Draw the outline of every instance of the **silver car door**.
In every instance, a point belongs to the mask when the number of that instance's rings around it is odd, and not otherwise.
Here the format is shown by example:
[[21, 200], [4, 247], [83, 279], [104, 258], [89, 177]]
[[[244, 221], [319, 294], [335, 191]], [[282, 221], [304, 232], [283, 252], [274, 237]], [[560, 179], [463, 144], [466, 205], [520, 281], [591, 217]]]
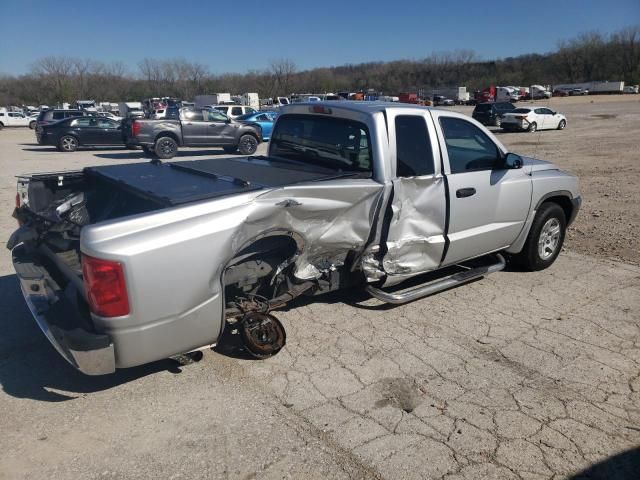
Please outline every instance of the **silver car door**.
[[230, 123], [228, 117], [221, 112], [215, 109], [204, 111], [206, 127], [207, 143], [217, 145], [231, 143], [231, 141], [228, 137], [230, 136], [230, 132], [228, 132]]
[[392, 199], [385, 216], [388, 225], [385, 237], [381, 238], [381, 248], [383, 256], [383, 268], [387, 276], [386, 285], [397, 283], [410, 276], [438, 268], [441, 262], [445, 245], [446, 207], [446, 191], [445, 180], [441, 172], [439, 148], [432, 119], [425, 109], [417, 109], [388, 110], [387, 117], [389, 136], [389, 152], [392, 159], [393, 188]]
[[445, 112], [431, 111], [440, 133], [440, 141], [449, 190], [450, 204], [449, 208], [448, 245], [443, 265], [448, 265], [505, 248], [513, 243], [522, 229], [530, 208], [532, 189], [531, 177], [522, 169], [506, 169], [501, 158], [504, 152], [492, 139], [490, 134], [475, 121], [453, 116]]

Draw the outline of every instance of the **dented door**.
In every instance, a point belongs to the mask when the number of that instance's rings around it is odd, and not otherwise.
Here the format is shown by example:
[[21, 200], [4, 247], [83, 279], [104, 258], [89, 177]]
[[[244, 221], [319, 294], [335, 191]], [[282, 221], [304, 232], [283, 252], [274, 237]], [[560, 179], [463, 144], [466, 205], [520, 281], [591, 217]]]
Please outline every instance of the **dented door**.
[[441, 173], [439, 148], [432, 120], [427, 111], [409, 108], [398, 111], [389, 112], [388, 119], [390, 157], [395, 168], [392, 197], [387, 206], [385, 218], [387, 228], [381, 239], [382, 267], [387, 275], [386, 284], [390, 285], [401, 281], [410, 276], [438, 268], [442, 259], [445, 243], [446, 213], [446, 188], [445, 179]]

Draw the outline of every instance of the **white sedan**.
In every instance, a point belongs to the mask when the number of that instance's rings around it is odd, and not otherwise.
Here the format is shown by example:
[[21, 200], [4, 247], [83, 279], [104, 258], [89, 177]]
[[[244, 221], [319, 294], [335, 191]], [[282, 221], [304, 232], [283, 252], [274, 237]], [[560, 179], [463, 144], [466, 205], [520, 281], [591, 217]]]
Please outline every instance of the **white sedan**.
[[519, 107], [514, 110], [502, 114], [501, 125], [502, 129], [506, 131], [512, 131], [516, 130], [532, 132], [545, 129], [553, 129], [562, 130], [567, 126], [567, 121], [565, 116], [546, 107]]

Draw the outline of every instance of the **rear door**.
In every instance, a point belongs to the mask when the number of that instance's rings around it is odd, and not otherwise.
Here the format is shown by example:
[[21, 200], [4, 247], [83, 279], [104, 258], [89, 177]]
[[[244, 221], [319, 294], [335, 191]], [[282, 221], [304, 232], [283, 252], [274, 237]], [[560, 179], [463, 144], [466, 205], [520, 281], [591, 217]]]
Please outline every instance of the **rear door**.
[[97, 120], [97, 126], [99, 130], [98, 135], [98, 140], [100, 142], [95, 144], [108, 145], [113, 145], [122, 144], [122, 135], [119, 123], [107, 118], [99, 118]]
[[522, 229], [530, 208], [532, 187], [531, 179], [523, 169], [505, 169], [502, 157], [502, 151], [486, 133], [472, 121], [450, 115], [445, 112], [431, 111], [432, 115], [442, 134], [440, 140], [449, 190], [450, 205], [449, 209], [448, 246], [443, 265], [448, 265], [503, 249], [513, 243]]
[[439, 148], [433, 123], [428, 111], [423, 109], [391, 109], [387, 113], [390, 155], [394, 161], [392, 167], [395, 171], [391, 204], [387, 208], [388, 230], [386, 236], [382, 238], [383, 267], [388, 276], [387, 284], [396, 283], [406, 277], [438, 268], [442, 259], [445, 243], [446, 209], [446, 188], [440, 165]]

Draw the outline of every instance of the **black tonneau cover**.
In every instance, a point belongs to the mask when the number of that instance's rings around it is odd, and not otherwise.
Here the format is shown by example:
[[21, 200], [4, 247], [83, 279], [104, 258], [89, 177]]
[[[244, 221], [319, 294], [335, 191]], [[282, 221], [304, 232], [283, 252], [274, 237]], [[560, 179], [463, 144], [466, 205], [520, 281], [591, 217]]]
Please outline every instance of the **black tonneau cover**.
[[249, 158], [232, 158], [208, 159], [166, 163], [152, 162], [106, 166], [88, 167], [84, 169], [85, 175], [90, 178], [105, 180], [133, 193], [165, 206], [173, 206], [196, 201], [266, 188], [279, 187], [304, 182], [331, 178], [337, 176], [336, 172], [324, 169], [312, 170], [281, 162], [271, 162], [266, 157]]

